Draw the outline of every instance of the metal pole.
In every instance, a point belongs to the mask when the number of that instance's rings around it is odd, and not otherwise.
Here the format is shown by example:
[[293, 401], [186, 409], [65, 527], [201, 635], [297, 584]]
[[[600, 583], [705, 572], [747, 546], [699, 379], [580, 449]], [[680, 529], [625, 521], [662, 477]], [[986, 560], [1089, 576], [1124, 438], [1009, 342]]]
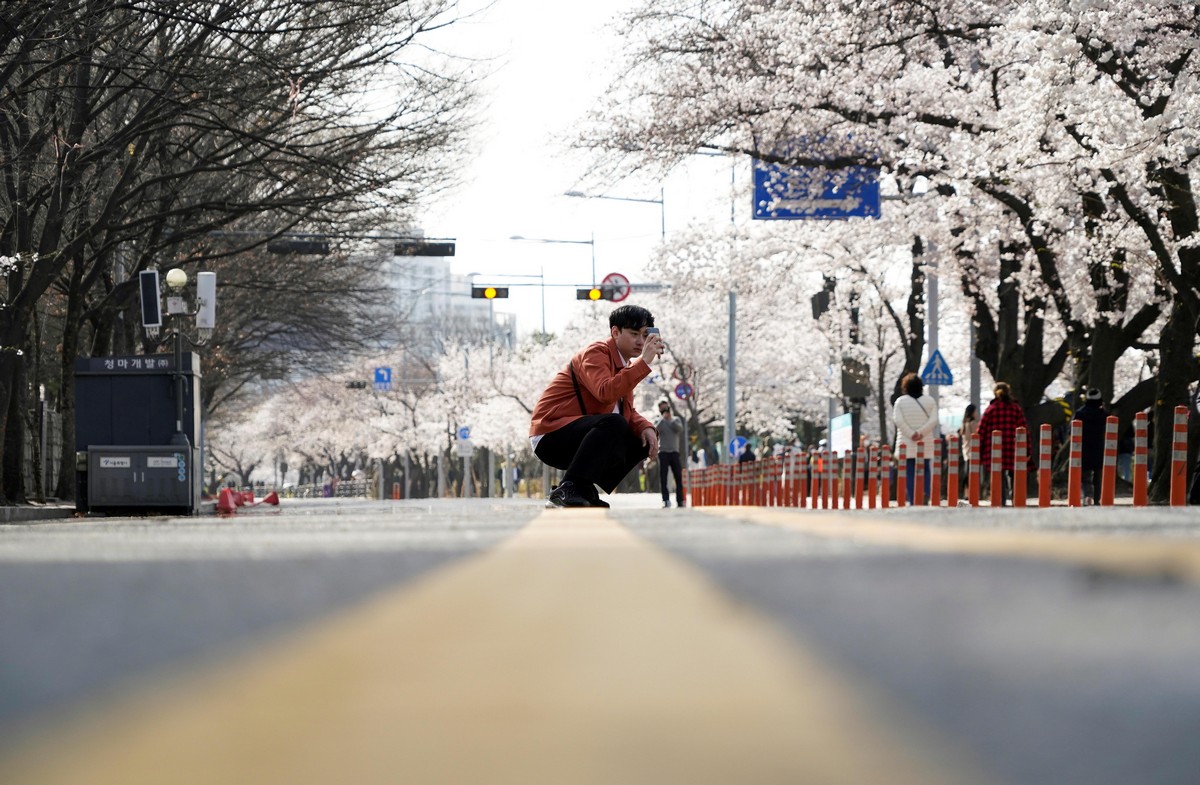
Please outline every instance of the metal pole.
[[590, 246], [591, 248], [592, 276], [592, 287], [595, 288], [596, 284], [596, 258], [595, 253], [594, 230], [591, 234]]
[[541, 330], [543, 337], [546, 333], [545, 289], [544, 274], [544, 266], [539, 268], [539, 274], [541, 294], [541, 314], [542, 326]]
[[665, 241], [665, 189], [660, 186], [660, 197], [659, 201], [660, 207], [660, 227], [661, 239]]
[[970, 402], [975, 405], [977, 414], [976, 417], [980, 416], [981, 378], [980, 362], [975, 352], [976, 338], [976, 330], [973, 318], [969, 330], [970, 356]]
[[[930, 358], [939, 347], [938, 322], [938, 277], [936, 257], [931, 252], [927, 272], [927, 311], [928, 351]], [[940, 386], [932, 385], [932, 395], [936, 405], [940, 405]], [[931, 249], [926, 245], [927, 251]]]
[[514, 470], [515, 464], [515, 455], [511, 446], [506, 446], [505, 477], [506, 496], [511, 499], [514, 495], [514, 487], [516, 483], [516, 479]]
[[735, 406], [736, 384], [736, 292], [730, 290], [728, 302], [728, 337], [727, 360], [727, 395], [725, 415], [725, 427], [724, 432], [725, 448], [723, 452], [727, 463], [732, 463], [736, 460], [730, 453], [729, 446], [736, 435], [736, 415]]

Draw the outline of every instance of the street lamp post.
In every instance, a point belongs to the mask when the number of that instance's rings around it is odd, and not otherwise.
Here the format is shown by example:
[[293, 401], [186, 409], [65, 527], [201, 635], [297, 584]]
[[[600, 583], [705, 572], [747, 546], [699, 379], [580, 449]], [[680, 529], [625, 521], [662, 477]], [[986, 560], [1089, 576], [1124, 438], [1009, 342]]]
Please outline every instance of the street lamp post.
[[549, 244], [568, 244], [587, 245], [591, 246], [592, 287], [596, 287], [596, 265], [594, 233], [592, 233], [591, 238], [587, 240], [550, 239], [546, 238], [531, 238], [518, 235], [514, 235], [510, 237], [511, 240]]
[[580, 191], [569, 191], [564, 194], [569, 197], [593, 199], [600, 199], [641, 203], [658, 204], [660, 208], [660, 238], [665, 240], [665, 201], [663, 189], [660, 186], [660, 197], [657, 199], [626, 197], [588, 194]]
[[[166, 337], [173, 338], [176, 397], [176, 431], [170, 443], [190, 447], [183, 425], [184, 415], [184, 401], [186, 381], [182, 361], [183, 344], [184, 340], [197, 347], [205, 345], [211, 336], [215, 323], [216, 274], [209, 272], [202, 272], [197, 275], [196, 295], [196, 311], [189, 311], [183, 293], [188, 281], [187, 273], [182, 268], [173, 268], [166, 274], [165, 279], [170, 294], [167, 298], [167, 312], [171, 325], [170, 332]], [[184, 316], [196, 315], [198, 339], [193, 339], [185, 334], [182, 321]]]

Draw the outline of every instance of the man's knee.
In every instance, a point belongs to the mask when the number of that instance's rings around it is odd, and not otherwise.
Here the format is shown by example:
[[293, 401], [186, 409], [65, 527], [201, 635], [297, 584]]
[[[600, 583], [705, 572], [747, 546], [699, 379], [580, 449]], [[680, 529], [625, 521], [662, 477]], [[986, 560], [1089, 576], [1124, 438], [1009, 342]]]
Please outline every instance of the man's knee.
[[607, 432], [620, 433], [624, 431], [627, 427], [627, 422], [621, 414], [613, 413], [602, 416], [597, 420], [593, 428], [601, 429]]

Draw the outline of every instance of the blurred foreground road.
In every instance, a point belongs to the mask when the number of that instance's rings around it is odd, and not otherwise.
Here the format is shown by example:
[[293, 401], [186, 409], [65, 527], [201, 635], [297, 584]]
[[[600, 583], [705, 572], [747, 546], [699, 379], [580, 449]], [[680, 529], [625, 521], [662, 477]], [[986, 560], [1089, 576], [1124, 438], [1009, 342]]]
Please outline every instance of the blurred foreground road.
[[841, 513], [745, 508], [659, 509], [656, 495], [613, 497], [613, 510], [544, 510], [539, 499], [369, 502], [346, 500], [287, 501], [278, 513], [254, 510], [231, 519], [101, 519], [0, 527], [0, 783], [407, 783], [568, 784], [771, 783], [1094, 785], [1196, 784], [1200, 773], [1200, 515], [1194, 509], [904, 510]]

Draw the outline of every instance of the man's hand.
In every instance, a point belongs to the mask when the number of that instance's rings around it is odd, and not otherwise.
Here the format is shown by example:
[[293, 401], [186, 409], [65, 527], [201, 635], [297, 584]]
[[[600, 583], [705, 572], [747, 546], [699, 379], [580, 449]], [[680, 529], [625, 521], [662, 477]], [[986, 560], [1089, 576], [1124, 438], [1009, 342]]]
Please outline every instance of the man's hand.
[[640, 356], [647, 365], [651, 365], [661, 354], [663, 350], [663, 342], [660, 334], [652, 333], [646, 337]]
[[647, 446], [649, 451], [648, 458], [653, 461], [657, 458], [659, 446], [658, 434], [654, 428], [645, 428], [641, 434], [641, 438], [643, 445]]

